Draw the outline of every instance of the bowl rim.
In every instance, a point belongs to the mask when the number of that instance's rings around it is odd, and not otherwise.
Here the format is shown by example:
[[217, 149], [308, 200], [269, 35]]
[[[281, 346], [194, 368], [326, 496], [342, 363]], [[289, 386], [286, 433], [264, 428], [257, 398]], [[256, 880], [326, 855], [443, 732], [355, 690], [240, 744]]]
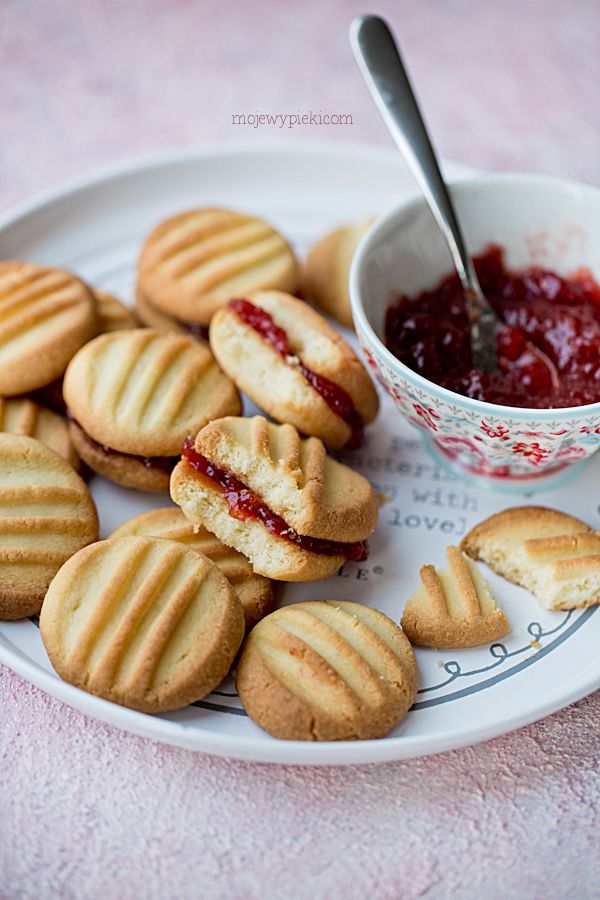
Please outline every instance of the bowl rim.
[[[600, 415], [600, 401], [584, 405], [554, 408], [538, 408], [509, 406], [471, 398], [448, 389], [426, 378], [395, 357], [376, 333], [366, 314], [360, 289], [361, 274], [370, 253], [386, 231], [391, 232], [390, 225], [395, 224], [412, 214], [416, 209], [426, 207], [425, 197], [419, 193], [380, 215], [361, 240], [353, 256], [349, 276], [349, 288], [351, 311], [357, 334], [367, 340], [391, 370], [395, 370], [414, 385], [446, 402], [465, 405], [468, 409], [490, 416], [525, 419], [538, 418], [545, 420], [587, 417], [591, 415]], [[495, 172], [452, 179], [447, 182], [452, 192], [475, 187], [500, 187], [510, 183], [522, 184], [528, 182], [535, 186], [558, 190], [594, 194], [600, 202], [600, 188], [576, 180], [542, 174], [519, 172]]]

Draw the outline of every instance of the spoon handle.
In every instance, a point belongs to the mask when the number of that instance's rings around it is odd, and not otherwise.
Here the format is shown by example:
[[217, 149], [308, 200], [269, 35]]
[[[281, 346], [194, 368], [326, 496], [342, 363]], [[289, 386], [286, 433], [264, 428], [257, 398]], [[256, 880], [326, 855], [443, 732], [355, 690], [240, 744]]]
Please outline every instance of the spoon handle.
[[446, 239], [465, 292], [481, 308], [481, 291], [448, 190], [441, 174], [438, 162], [415, 96], [392, 33], [384, 20], [374, 15], [365, 15], [355, 19], [350, 26], [350, 38], [352, 49], [368, 87], [395, 142], [403, 154], [412, 173], [423, 192], [431, 210]]

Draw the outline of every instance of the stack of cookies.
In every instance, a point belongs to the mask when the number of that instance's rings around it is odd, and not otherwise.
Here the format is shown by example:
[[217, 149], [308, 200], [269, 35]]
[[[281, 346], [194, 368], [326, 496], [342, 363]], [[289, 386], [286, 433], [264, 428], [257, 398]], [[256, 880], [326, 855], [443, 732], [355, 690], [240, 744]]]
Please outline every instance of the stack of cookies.
[[[300, 740], [346, 740], [384, 737], [405, 718], [417, 692], [418, 674], [412, 644], [438, 648], [473, 647], [505, 637], [511, 627], [474, 560], [479, 560], [536, 594], [549, 610], [596, 603], [600, 592], [600, 537], [583, 523], [560, 512], [529, 507], [508, 511], [476, 526], [458, 547], [447, 548], [447, 568], [421, 567], [421, 584], [406, 603], [401, 626], [378, 611], [352, 601], [318, 600], [277, 608], [277, 583], [316, 581], [335, 574], [347, 560], [365, 560], [380, 502], [366, 478], [330, 454], [356, 448], [378, 411], [377, 393], [361, 361], [340, 334], [298, 295], [303, 293], [339, 322], [350, 325], [347, 279], [351, 257], [369, 222], [340, 228], [314, 245], [303, 272], [289, 243], [268, 222], [238, 211], [211, 208], [186, 211], [159, 224], [144, 242], [139, 259], [135, 314], [118, 300], [65, 271], [22, 262], [0, 262], [0, 550], [0, 618], [10, 619], [40, 614], [40, 632], [51, 662], [61, 677], [96, 696], [145, 712], [164, 712], [202, 699], [237, 665], [238, 694], [251, 719], [275, 737]], [[134, 517], [100, 542], [97, 512], [85, 479], [91, 472], [132, 490], [170, 493], [172, 503]], [[242, 392], [269, 416], [242, 417]]]
[[[187, 211], [156, 226], [140, 251], [135, 314], [112, 295], [91, 287], [70, 272], [9, 261], [0, 265], [0, 354], [0, 458], [1, 498], [6, 507], [0, 543], [3, 570], [0, 615], [8, 619], [40, 613], [40, 632], [52, 663], [64, 679], [103, 698], [151, 713], [172, 709], [202, 698], [229, 672], [243, 640], [261, 621], [268, 622], [276, 604], [275, 582], [318, 580], [336, 572], [347, 559], [364, 559], [379, 507], [371, 486], [360, 474], [328, 455], [327, 448], [356, 447], [379, 409], [375, 389], [355, 353], [321, 317], [293, 295], [301, 289], [300, 266], [286, 239], [262, 219], [236, 211], [212, 208]], [[416, 665], [399, 627], [381, 615], [357, 613], [336, 607], [326, 636], [339, 659], [337, 669], [319, 641], [310, 652], [346, 705], [342, 711], [318, 694], [306, 698], [305, 716], [317, 723], [307, 734], [303, 723], [266, 726], [283, 736], [334, 738], [383, 735], [404, 716], [416, 691]], [[107, 540], [98, 542], [98, 518], [89, 490], [77, 470], [92, 472], [130, 489], [171, 493], [177, 505], [152, 510], [123, 524]], [[253, 674], [264, 654], [260, 635], [244, 655], [244, 693], [252, 696]], [[242, 418], [241, 390], [277, 421]], [[366, 683], [359, 699], [351, 702], [354, 664]], [[328, 604], [314, 603], [301, 616], [331, 616]], [[275, 683], [286, 694], [286, 676], [280, 672]], [[280, 634], [278, 623], [264, 634]], [[354, 724], [347, 730], [350, 707]]]

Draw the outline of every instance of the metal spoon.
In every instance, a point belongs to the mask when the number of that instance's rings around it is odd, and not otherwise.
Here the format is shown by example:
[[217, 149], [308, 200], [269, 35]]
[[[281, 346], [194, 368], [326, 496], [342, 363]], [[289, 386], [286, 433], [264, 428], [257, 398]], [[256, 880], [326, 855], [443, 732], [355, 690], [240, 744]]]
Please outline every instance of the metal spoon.
[[[394, 38], [386, 22], [373, 14], [355, 18], [350, 27], [350, 42], [361, 72], [395, 142], [403, 154], [448, 244], [455, 268], [463, 288], [470, 321], [471, 343], [474, 367], [489, 373], [498, 371], [496, 339], [498, 329], [502, 323], [483, 293], [464, 239], [454, 206], [441, 172], [432, 144]], [[527, 342], [528, 349], [549, 368], [553, 384], [559, 383], [556, 368], [544, 353]]]

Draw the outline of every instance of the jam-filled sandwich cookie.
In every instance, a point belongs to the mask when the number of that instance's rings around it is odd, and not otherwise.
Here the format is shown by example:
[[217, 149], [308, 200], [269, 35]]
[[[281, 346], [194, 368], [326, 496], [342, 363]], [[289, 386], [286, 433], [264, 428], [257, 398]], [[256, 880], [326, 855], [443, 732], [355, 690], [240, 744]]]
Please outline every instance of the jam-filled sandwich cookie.
[[61, 565], [80, 549], [98, 538], [98, 521], [95, 506], [87, 486], [64, 459], [34, 438], [0, 432], [0, 619], [16, 619], [38, 613], [49, 585]]
[[293, 292], [299, 287], [299, 268], [293, 252], [286, 240], [270, 225], [258, 218], [228, 209], [205, 208], [192, 210], [172, 217], [158, 225], [143, 244], [138, 266], [137, 299], [139, 316], [153, 326], [152, 311], [156, 310], [161, 317], [167, 316], [180, 328], [196, 328], [208, 325], [215, 311], [229, 299], [254, 290], [273, 288]]
[[305, 262], [304, 287], [309, 297], [325, 312], [347, 327], [353, 327], [349, 296], [349, 274], [353, 255], [359, 243], [374, 220], [369, 219], [357, 223], [340, 227], [325, 235], [312, 246]]
[[533, 593], [544, 608], [551, 610], [563, 610], [583, 607], [600, 603], [600, 535], [584, 522], [561, 511], [541, 507], [530, 506], [511, 508], [490, 517], [473, 528], [463, 539], [461, 547], [471, 558], [483, 560], [496, 572], [515, 584], [521, 585]]
[[417, 590], [408, 600], [401, 621], [402, 627], [409, 640], [416, 645], [440, 648], [468, 648], [491, 642], [505, 636], [510, 630], [509, 621], [494, 599], [489, 585], [472, 561], [457, 548], [450, 545], [447, 549], [448, 569], [439, 571], [432, 565], [423, 566], [420, 571], [421, 584]]
[[302, 439], [292, 425], [272, 425], [259, 416], [252, 418], [226, 418], [210, 423], [184, 449], [183, 460], [175, 467], [171, 480], [171, 495], [192, 523], [204, 524], [226, 544], [243, 553], [251, 562], [255, 572], [276, 580], [307, 581], [324, 578], [336, 572], [347, 559], [361, 560], [366, 558], [366, 540], [375, 528], [378, 509], [376, 497], [368, 481], [358, 473], [328, 456], [322, 442], [316, 438]]
[[272, 425], [258, 415], [250, 419], [228, 417], [209, 424], [184, 449], [182, 461], [176, 467], [171, 478], [171, 496], [193, 523], [204, 524], [225, 543], [247, 556], [256, 572], [279, 581], [311, 581], [334, 574], [348, 559], [361, 560], [367, 557], [366, 540], [376, 527], [378, 505], [374, 492], [366, 478], [328, 456], [319, 438], [302, 439], [293, 425]]
[[275, 737], [292, 740], [348, 740], [381, 738], [401, 722], [413, 703], [418, 685], [418, 672], [412, 647], [399, 626], [381, 612], [353, 602], [333, 601], [316, 601], [296, 604], [279, 609], [258, 623], [247, 638], [238, 664], [236, 680], [240, 698], [249, 716], [261, 727]]
[[239, 395], [235, 387], [220, 370], [207, 347], [186, 336], [159, 332], [152, 328], [117, 331], [97, 337], [78, 352], [69, 365], [64, 380], [64, 394], [71, 418], [70, 429], [73, 442], [78, 454], [93, 470], [115, 482], [142, 490], [158, 491], [168, 490], [170, 473], [179, 458], [184, 440], [212, 419], [230, 413], [237, 414], [241, 407]]
[[79, 469], [79, 459], [72, 445], [66, 420], [52, 411], [43, 407], [28, 398], [19, 397], [11, 398], [0, 398], [0, 431], [32, 437], [37, 439], [67, 460], [75, 469]]
[[50, 660], [59, 675], [66, 681], [100, 697], [140, 711], [157, 713], [185, 706], [209, 694], [228, 673], [244, 635], [244, 619], [240, 601], [222, 572], [206, 557], [175, 542], [141, 536], [100, 541], [73, 556], [55, 577], [44, 601], [40, 619], [40, 633]]
[[275, 604], [275, 593], [273, 584], [269, 579], [254, 573], [251, 564], [242, 554], [225, 545], [202, 525], [193, 526], [179, 507], [175, 506], [147, 511], [124, 523], [111, 534], [112, 538], [137, 535], [148, 535], [176, 541], [203, 554], [216, 563], [236, 592], [241, 602], [244, 614], [247, 631], [273, 609]]
[[232, 300], [214, 315], [210, 328], [211, 348], [222, 368], [251, 399], [277, 420], [295, 425], [302, 433], [319, 437], [329, 448], [356, 447], [361, 443], [364, 425], [374, 419], [378, 410], [377, 394], [369, 376], [355, 353], [321, 316], [302, 301], [282, 292], [267, 291]]
[[76, 351], [97, 333], [98, 323], [95, 298], [89, 288], [71, 273], [24, 262], [0, 261], [0, 395], [7, 396], [22, 394], [44, 387], [63, 374], [68, 363]]
[[106, 333], [118, 330], [136, 328], [139, 324], [138, 319], [134, 312], [117, 298], [111, 294], [95, 288], [93, 292], [96, 299], [98, 319], [98, 333]]

